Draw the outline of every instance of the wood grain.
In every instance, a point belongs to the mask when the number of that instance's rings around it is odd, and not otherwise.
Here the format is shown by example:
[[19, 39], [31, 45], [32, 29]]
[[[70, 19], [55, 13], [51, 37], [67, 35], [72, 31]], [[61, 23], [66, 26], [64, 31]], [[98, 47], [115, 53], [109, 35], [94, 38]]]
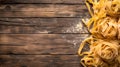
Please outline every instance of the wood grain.
[[76, 4], [77, 5], [65, 4], [4, 4], [0, 5], [0, 10], [3, 11], [25, 11], [38, 12], [36, 11], [43, 12], [49, 12], [62, 11], [78, 11], [87, 10], [86, 7], [86, 5], [82, 5]]
[[30, 33], [32, 34], [37, 33], [49, 33], [53, 34], [60, 33], [58, 34], [63, 33], [88, 33], [87, 29], [84, 25], [81, 20], [81, 18], [0, 18], [0, 33], [21, 33], [25, 34]]
[[[81, 58], [82, 57], [78, 57], [77, 52], [79, 45], [85, 38], [89, 36], [87, 30], [84, 26], [81, 21], [82, 18], [86, 18], [85, 19], [90, 17], [87, 9], [84, 3], [84, 0], [36, 0], [0, 0], [0, 67], [82, 67], [82, 66], [79, 62]], [[83, 50], [84, 51], [89, 50], [89, 47], [86, 45]]]
[[41, 3], [46, 3], [44, 4], [49, 3], [57, 3], [70, 4], [80, 4], [84, 3], [84, 0], [73, 0], [75, 1], [71, 0], [0, 0], [0, 1], [3, 5], [4, 2], [5, 4], [8, 3], [12, 3], [10, 4], [15, 3], [38, 3], [36, 4]]
[[0, 34], [0, 54], [77, 54], [77, 52], [79, 45], [81, 42], [81, 41], [87, 37], [88, 37], [88, 34]]
[[70, 27], [76, 24], [81, 23], [83, 22], [80, 20], [85, 18], [86, 20], [87, 16], [86, 18], [84, 17], [80, 18], [0, 18], [0, 25], [7, 25], [11, 26], [9, 25], [20, 26], [35, 26], [48, 27]]
[[85, 5], [67, 5], [53, 4], [36, 4], [38, 5], [32, 4], [10, 4], [6, 5], [1, 5], [0, 8], [0, 17], [81, 17], [89, 15]]
[[71, 33], [75, 34], [73, 33], [78, 34], [82, 34], [80, 33], [84, 34], [82, 33], [88, 33], [86, 28], [82, 27], [74, 27], [76, 26], [68, 27], [46, 27], [32, 26], [12, 26], [0, 25], [0, 33], [9, 33], [9, 34], [13, 33], [16, 34], [14, 33], [19, 34], [39, 34], [37, 33], [42, 34], [40, 33], [44, 34], [42, 33], [47, 34], [45, 33], [52, 34], [65, 34], [63, 33], [70, 34], [68, 33], [73, 34]]
[[65, 67], [82, 67], [79, 62], [79, 58], [80, 59], [77, 55], [0, 55], [0, 60], [1, 64], [0, 62], [1, 67], [62, 67], [60, 66]]

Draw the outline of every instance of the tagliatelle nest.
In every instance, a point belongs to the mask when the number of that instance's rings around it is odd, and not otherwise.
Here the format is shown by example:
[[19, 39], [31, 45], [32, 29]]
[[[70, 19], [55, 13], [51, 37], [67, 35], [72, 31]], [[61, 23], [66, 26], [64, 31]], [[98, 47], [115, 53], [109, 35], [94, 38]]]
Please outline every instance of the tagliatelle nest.
[[[86, 25], [88, 29], [88, 30], [91, 34], [91, 36], [83, 41], [80, 46], [79, 51], [78, 49], [78, 53], [80, 56], [84, 56], [81, 60], [82, 65], [85, 67], [120, 67], [120, 39], [119, 41], [120, 37], [120, 0], [86, 0], [86, 4], [90, 13], [90, 14], [92, 18], [90, 18], [88, 22], [85, 22], [84, 19], [82, 19], [83, 21]], [[88, 44], [89, 44], [90, 48], [90, 50], [85, 52], [82, 52], [82, 50], [84, 46], [84, 45]]]
[[115, 39], [116, 39], [118, 31], [117, 32], [118, 27], [117, 29], [117, 23], [116, 19], [108, 17], [104, 17], [106, 18], [99, 19], [99, 20], [95, 22], [98, 24], [94, 24], [93, 29], [92, 27], [91, 32], [94, 37], [101, 38], [107, 38], [110, 39], [108, 38]]
[[[85, 66], [83, 67], [118, 67], [120, 64], [120, 55], [119, 54], [120, 50], [119, 52], [120, 48], [119, 44], [120, 42], [117, 40], [111, 40], [103, 39], [105, 40], [98, 39], [91, 37], [90, 37], [86, 39], [82, 42], [80, 49], [78, 50], [78, 54], [81, 56], [85, 56], [81, 59], [81, 63]], [[82, 48], [83, 48], [85, 44], [89, 44], [90, 46], [90, 51], [86, 52], [82, 52]]]

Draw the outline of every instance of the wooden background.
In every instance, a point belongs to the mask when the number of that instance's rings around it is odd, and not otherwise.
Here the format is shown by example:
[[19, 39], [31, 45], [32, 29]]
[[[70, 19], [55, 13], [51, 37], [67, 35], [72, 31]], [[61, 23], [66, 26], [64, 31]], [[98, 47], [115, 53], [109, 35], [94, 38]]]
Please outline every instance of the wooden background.
[[[83, 0], [0, 0], [0, 67], [82, 67], [80, 63], [80, 58], [77, 54], [78, 47], [82, 40], [89, 36], [88, 35], [87, 29], [85, 27], [83, 23], [82, 25], [81, 18], [88, 18], [89, 14]], [[85, 51], [88, 48], [84, 48]]]

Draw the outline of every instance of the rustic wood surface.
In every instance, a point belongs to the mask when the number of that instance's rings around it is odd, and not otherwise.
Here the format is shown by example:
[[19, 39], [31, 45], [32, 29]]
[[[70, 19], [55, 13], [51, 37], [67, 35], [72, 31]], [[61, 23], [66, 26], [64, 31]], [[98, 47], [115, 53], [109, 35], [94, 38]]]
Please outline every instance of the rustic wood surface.
[[[1, 6], [0, 9], [0, 17], [78, 17], [87, 16], [88, 14], [88, 12], [86, 12], [87, 10], [85, 5], [74, 5], [68, 4], [70, 5], [62, 4], [9, 4], [5, 5], [0, 5]], [[87, 13], [82, 13], [85, 12]]]
[[85, 4], [83, 2], [85, 1], [83, 0], [73, 0], [75, 1], [71, 0], [0, 0], [1, 3], [7, 3], [5, 4], [13, 3], [11, 4], [17, 3], [21, 3], [19, 4], [24, 3], [36, 3], [34, 4], [38, 3], [36, 4], [41, 3], [46, 3], [44, 4], [49, 3], [55, 3], [60, 4], [58, 3], [67, 4]]
[[77, 52], [79, 45], [82, 40], [88, 36], [87, 34], [1, 34], [0, 37], [1, 37], [0, 42], [1, 45], [0, 50], [1, 51], [0, 54], [11, 54], [9, 53], [16, 54], [77, 54]]
[[84, 24], [82, 23], [81, 18], [0, 18], [0, 31], [1, 29], [0, 33], [25, 33], [23, 34], [30, 33], [55, 33], [53, 34], [58, 33], [88, 33], [88, 32]]
[[[87, 37], [89, 37], [89, 33], [84, 25], [81, 20], [83, 18], [87, 19], [90, 17], [87, 9], [84, 3], [84, 0], [0, 0], [0, 67], [83, 67], [80, 63], [80, 59], [82, 58], [77, 55], [77, 51], [81, 42]], [[85, 51], [89, 50], [89, 46], [85, 46], [83, 50]]]
[[79, 58], [80, 59], [77, 55], [0, 55], [0, 60], [2, 67], [82, 67], [79, 62]]

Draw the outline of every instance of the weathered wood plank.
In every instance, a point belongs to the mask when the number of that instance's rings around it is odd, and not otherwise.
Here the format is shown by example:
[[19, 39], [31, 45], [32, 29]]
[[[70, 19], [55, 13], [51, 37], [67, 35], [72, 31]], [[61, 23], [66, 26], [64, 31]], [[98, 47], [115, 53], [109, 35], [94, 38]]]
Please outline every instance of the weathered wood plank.
[[81, 66], [79, 62], [80, 58], [76, 55], [0, 55], [0, 66], [3, 67], [62, 67], [60, 66], [65, 67], [82, 67], [82, 64]]
[[88, 33], [87, 29], [84, 27], [78, 27], [81, 25], [76, 26], [66, 27], [46, 27], [32, 26], [12, 26], [0, 25], [0, 33], [11, 33], [24, 34], [35, 34], [42, 33], [47, 34], [45, 33], [52, 34], [57, 34], [68, 33], [66, 34], [71, 33], [69, 34], [76, 33], [74, 34], [81, 33], [79, 34], [84, 33]]
[[77, 54], [77, 52], [79, 45], [84, 38], [88, 37], [88, 34], [28, 34], [30, 35], [26, 34], [0, 34], [0, 54]]
[[86, 10], [87, 12], [86, 5], [82, 5], [76, 4], [77, 5], [67, 4], [69, 5], [65, 4], [3, 4], [1, 5], [0, 6], [0, 10], [3, 11], [25, 11], [38, 12], [36, 11], [43, 12], [49, 12], [62, 11], [60, 12], [65, 11], [79, 11]]
[[88, 16], [86, 17], [87, 16], [80, 18], [0, 18], [0, 25], [7, 25], [11, 26], [9, 25], [20, 26], [34, 26], [47, 27], [70, 27], [80, 23], [82, 23], [81, 19], [88, 18]]
[[76, 4], [80, 4], [84, 2], [84, 0], [0, 0], [1, 3], [63, 3]]
[[82, 24], [81, 18], [0, 18], [0, 33], [25, 33], [23, 34], [28, 33], [88, 33], [87, 29], [86, 28], [83, 23]]
[[44, 4], [46, 5], [42, 4], [36, 4], [38, 5], [32, 4], [10, 4], [6, 5], [1, 5], [0, 8], [0, 17], [82, 17], [88, 15], [88, 12], [85, 5], [64, 5], [54, 4], [56, 5], [50, 4]]

